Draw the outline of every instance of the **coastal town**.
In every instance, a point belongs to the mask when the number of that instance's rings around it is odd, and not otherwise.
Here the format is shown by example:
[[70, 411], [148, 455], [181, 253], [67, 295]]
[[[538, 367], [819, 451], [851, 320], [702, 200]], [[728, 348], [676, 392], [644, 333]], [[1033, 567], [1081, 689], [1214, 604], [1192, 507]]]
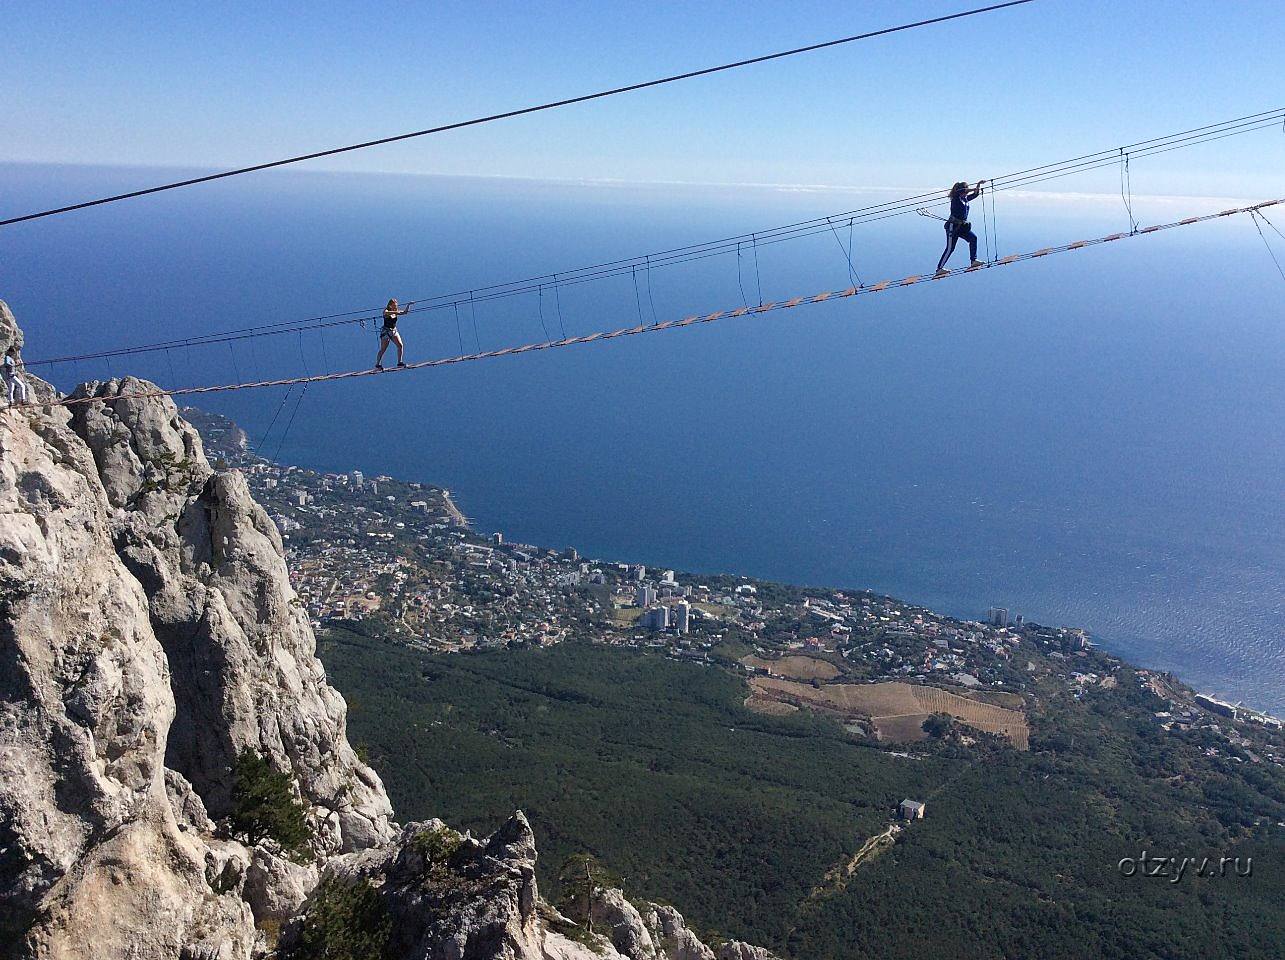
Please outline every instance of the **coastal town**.
[[[868, 683], [916, 694], [926, 686], [946, 691], [947, 706], [921, 707], [988, 727], [951, 704], [985, 703], [990, 710], [1017, 713], [1026, 698], [1068, 696], [1078, 700], [1127, 682], [1157, 697], [1154, 722], [1163, 732], [1204, 736], [1208, 750], [1245, 762], [1285, 763], [1280, 719], [1195, 692], [1170, 675], [1135, 669], [1095, 646], [1084, 630], [1040, 625], [1004, 608], [992, 608], [976, 620], [960, 620], [871, 592], [790, 586], [727, 575], [705, 575], [581, 557], [573, 547], [552, 548], [507, 541], [503, 533], [475, 531], [444, 488], [360, 472], [325, 473], [273, 462], [253, 454], [244, 432], [226, 418], [188, 407], [182, 412], [201, 432], [211, 463], [241, 471], [281, 533], [294, 587], [319, 632], [335, 626], [356, 627], [429, 652], [451, 653], [529, 645], [547, 646], [574, 639], [612, 646], [655, 649], [675, 658], [733, 669], [750, 677], [753, 693], [749, 704], [773, 713], [803, 707], [845, 715], [845, 706], [826, 694]], [[993, 728], [1024, 744], [1025, 723], [1019, 738], [1001, 716]], [[889, 733], [877, 720], [865, 729], [875, 735]], [[905, 707], [904, 715], [918, 718], [920, 707]], [[923, 736], [916, 721], [911, 739]]]

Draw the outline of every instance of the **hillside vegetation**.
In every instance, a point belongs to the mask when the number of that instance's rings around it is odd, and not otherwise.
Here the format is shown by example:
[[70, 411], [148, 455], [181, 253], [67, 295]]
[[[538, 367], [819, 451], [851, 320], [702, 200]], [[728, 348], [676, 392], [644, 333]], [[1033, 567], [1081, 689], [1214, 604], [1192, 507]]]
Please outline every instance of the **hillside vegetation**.
[[[837, 722], [806, 711], [771, 717], [746, 709], [747, 685], [731, 672], [643, 653], [581, 644], [463, 656], [421, 654], [378, 638], [331, 629], [319, 648], [332, 680], [350, 700], [350, 729], [384, 777], [401, 819], [435, 816], [478, 830], [491, 830], [516, 805], [527, 811], [542, 846], [541, 880], [556, 897], [558, 866], [576, 852], [592, 853], [642, 896], [682, 903], [694, 924], [708, 933], [750, 938], [797, 958], [1062, 957], [1278, 957], [1285, 916], [1282, 877], [1285, 792], [1279, 772], [1205, 757], [1198, 744], [1165, 734], [1148, 720], [1149, 696], [1136, 688], [1092, 692], [1082, 702], [1049, 690], [1041, 713], [1032, 717], [1030, 752], [1015, 751], [996, 738], [965, 749], [949, 737], [918, 746], [915, 757], [901, 756], [847, 734]], [[1118, 861], [1146, 852], [1153, 856], [1253, 856], [1254, 875], [1170, 879], [1122, 876]], [[810, 896], [830, 872], [887, 827], [895, 804], [908, 797], [927, 801], [927, 814], [829, 896]]]

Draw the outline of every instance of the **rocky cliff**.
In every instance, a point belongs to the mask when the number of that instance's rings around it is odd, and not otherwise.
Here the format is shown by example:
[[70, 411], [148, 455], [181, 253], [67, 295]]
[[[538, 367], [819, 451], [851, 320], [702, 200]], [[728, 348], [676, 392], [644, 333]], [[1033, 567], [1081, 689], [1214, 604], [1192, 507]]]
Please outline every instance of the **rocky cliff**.
[[[57, 405], [54, 388], [29, 375], [33, 404], [0, 412], [0, 953], [14, 957], [238, 960], [266, 955], [519, 960], [714, 960], [671, 907], [633, 906], [617, 891], [599, 891], [593, 899], [594, 934], [541, 902], [535, 883], [535, 839], [520, 812], [491, 837], [480, 841], [435, 822], [398, 827], [379, 777], [357, 758], [345, 737], [345, 702], [326, 682], [308, 620], [290, 585], [278, 532], [237, 473], [211, 470], [198, 436], [168, 398], [130, 398], [144, 383], [129, 378], [81, 385], [71, 406]], [[0, 301], [0, 354], [23, 336], [7, 306]], [[728, 943], [717, 960], [764, 960], [757, 948]]]

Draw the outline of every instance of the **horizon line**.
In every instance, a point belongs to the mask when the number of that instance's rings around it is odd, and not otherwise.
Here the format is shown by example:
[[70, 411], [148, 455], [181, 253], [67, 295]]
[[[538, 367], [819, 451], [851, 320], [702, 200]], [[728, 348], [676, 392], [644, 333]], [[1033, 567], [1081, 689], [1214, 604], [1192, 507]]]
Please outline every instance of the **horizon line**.
[[[564, 177], [511, 174], [476, 174], [394, 170], [354, 170], [321, 168], [268, 171], [275, 174], [298, 177], [319, 176], [384, 177], [524, 183], [571, 187], [674, 187], [717, 190], [741, 189], [783, 193], [916, 194], [926, 192], [926, 186], [879, 186], [824, 183], [655, 179], [635, 179], [604, 177]], [[183, 164], [116, 163], [15, 159], [0, 158], [0, 166], [116, 170], [163, 170], [201, 172], [217, 168]], [[1085, 202], [1120, 201], [1119, 194], [1087, 191], [1052, 191], [1014, 189], [1003, 193], [1007, 198], [1019, 201]], [[1221, 194], [1217, 195], [1160, 193], [1150, 194], [1134, 193], [1131, 200], [1164, 203], [1182, 202], [1248, 204], [1256, 198], [1244, 195]]]

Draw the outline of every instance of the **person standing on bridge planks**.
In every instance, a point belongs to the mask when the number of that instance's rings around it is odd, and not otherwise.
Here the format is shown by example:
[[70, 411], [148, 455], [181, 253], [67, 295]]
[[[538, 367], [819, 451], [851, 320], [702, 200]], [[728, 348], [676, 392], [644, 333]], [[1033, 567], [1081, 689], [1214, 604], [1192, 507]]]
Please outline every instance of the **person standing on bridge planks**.
[[17, 345], [12, 345], [3, 357], [2, 373], [8, 405], [12, 407], [15, 403], [26, 404], [28, 400], [27, 386], [19, 370], [23, 365], [19, 359], [19, 349]]
[[405, 367], [404, 356], [404, 345], [401, 337], [396, 328], [398, 318], [408, 312], [413, 302], [408, 302], [406, 306], [399, 308], [397, 299], [393, 298], [389, 300], [383, 314], [383, 322], [380, 332], [380, 345], [375, 366], [375, 370], [383, 370], [382, 359], [390, 342], [395, 344], [397, 349], [397, 367]]
[[970, 270], [984, 266], [977, 258], [978, 239], [968, 220], [969, 203], [981, 195], [983, 180], [979, 180], [974, 188], [970, 190], [967, 182], [956, 182], [950, 190], [950, 218], [945, 222], [946, 240], [945, 249], [939, 261], [937, 272], [938, 276], [947, 273], [946, 264], [953, 253], [958, 240], [963, 239], [969, 244], [971, 262]]

